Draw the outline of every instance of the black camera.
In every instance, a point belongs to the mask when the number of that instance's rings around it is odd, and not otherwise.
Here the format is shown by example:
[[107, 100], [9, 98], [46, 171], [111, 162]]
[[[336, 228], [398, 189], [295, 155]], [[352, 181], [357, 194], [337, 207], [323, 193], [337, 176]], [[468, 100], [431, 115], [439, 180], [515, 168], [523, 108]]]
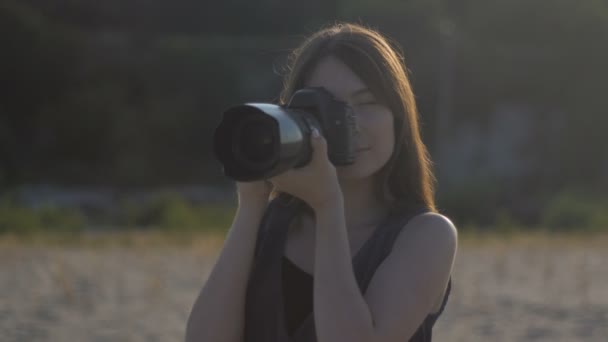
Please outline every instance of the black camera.
[[232, 107], [225, 111], [219, 124], [214, 133], [214, 152], [216, 157], [223, 165], [224, 174], [232, 179], [245, 182], [266, 179], [284, 172], [292, 168], [302, 167], [310, 162], [312, 155], [310, 140], [312, 129], [316, 128], [327, 139], [328, 155], [329, 159], [335, 166], [352, 164], [355, 160], [354, 136], [357, 132], [357, 124], [353, 111], [346, 103], [336, 100], [328, 91], [321, 87], [312, 87], [298, 90], [294, 93], [287, 106], [282, 106], [266, 103], [248, 103]]

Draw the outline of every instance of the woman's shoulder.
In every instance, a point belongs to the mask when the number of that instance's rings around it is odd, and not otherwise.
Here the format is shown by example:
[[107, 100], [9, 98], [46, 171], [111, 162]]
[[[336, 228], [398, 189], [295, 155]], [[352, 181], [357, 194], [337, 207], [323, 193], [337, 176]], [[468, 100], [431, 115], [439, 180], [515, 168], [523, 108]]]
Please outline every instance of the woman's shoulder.
[[458, 232], [456, 227], [452, 221], [446, 216], [437, 212], [426, 210], [420, 210], [412, 216], [410, 215], [406, 221], [402, 221], [399, 234], [394, 242], [396, 249], [410, 249], [414, 244], [417, 250], [423, 251], [428, 250], [432, 251], [437, 250], [441, 250], [445, 251], [456, 250], [458, 239]]
[[423, 234], [433, 238], [452, 240], [456, 241], [458, 234], [457, 229], [453, 222], [446, 216], [440, 213], [429, 211], [425, 211], [414, 216], [405, 224], [404, 229], [415, 234]]
[[431, 226], [436, 228], [430, 228], [433, 229], [444, 230], [448, 233], [456, 233], [456, 228], [452, 221], [446, 216], [424, 205], [419, 204], [415, 205], [393, 205], [389, 210], [390, 216], [395, 217], [401, 222], [401, 224], [409, 229], [417, 229], [411, 227], [426, 227]]
[[447, 226], [456, 228], [451, 220], [446, 216], [440, 213], [434, 211], [424, 210], [413, 217], [412, 220], [417, 220], [418, 224], [423, 223], [427, 224], [440, 225]]

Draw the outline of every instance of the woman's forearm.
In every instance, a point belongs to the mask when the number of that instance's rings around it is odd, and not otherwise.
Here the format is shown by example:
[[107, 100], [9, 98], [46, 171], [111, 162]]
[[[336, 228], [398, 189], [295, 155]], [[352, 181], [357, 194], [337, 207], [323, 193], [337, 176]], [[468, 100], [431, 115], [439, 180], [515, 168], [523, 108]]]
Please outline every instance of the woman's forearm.
[[350, 246], [345, 221], [343, 202], [341, 197], [330, 205], [315, 211], [316, 215], [314, 283], [314, 312], [316, 333], [319, 342], [338, 341], [368, 342], [372, 341], [373, 325], [372, 317], [368, 306], [358, 287], [352, 266]]
[[241, 342], [244, 323], [244, 309], [247, 284], [252, 265], [259, 224], [264, 213], [265, 205], [255, 205], [239, 206], [227, 236], [222, 250], [192, 309], [187, 323], [186, 336], [186, 342], [203, 341], [226, 342]]

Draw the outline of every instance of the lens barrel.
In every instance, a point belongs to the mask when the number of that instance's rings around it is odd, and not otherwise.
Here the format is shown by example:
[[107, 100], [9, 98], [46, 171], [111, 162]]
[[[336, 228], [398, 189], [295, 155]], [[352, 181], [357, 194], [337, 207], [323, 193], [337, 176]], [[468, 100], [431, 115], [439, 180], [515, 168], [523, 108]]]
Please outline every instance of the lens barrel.
[[223, 165], [223, 170], [225, 175], [237, 181], [252, 181], [270, 178], [289, 169], [307, 164], [310, 159], [312, 152], [310, 145], [310, 133], [313, 127], [322, 130], [314, 115], [301, 109], [290, 109], [269, 103], [248, 103], [243, 105], [234, 106], [225, 111], [221, 121], [214, 133], [214, 152], [216, 157]]

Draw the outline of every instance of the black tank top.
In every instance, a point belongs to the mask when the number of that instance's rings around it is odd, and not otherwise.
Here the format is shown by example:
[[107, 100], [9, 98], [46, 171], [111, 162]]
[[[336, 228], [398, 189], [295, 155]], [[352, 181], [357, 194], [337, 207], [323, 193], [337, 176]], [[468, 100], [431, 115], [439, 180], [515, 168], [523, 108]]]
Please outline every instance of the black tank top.
[[[311, 313], [313, 309], [313, 277], [301, 269], [285, 256], [283, 258], [283, 276], [282, 278], [284, 293], [285, 312], [288, 334], [291, 338], [295, 331], [303, 322], [307, 315]], [[449, 282], [440, 311], [436, 313], [428, 316], [410, 341], [431, 341], [432, 335], [432, 328], [445, 306], [451, 287], [451, 281]]]
[[[247, 288], [245, 320], [245, 342], [261, 341], [276, 342], [316, 342], [316, 337], [312, 310], [313, 298], [313, 277], [300, 269], [284, 256], [284, 250], [288, 224], [304, 203], [283, 193], [271, 202], [262, 220], [256, 246], [254, 263]], [[360, 249], [353, 259], [353, 265], [358, 284], [362, 293], [364, 293], [377, 267], [390, 252], [393, 243], [402, 227], [413, 217], [429, 210], [421, 207], [408, 210], [397, 214], [393, 214], [382, 223]], [[446, 305], [451, 288], [451, 278], [438, 313], [428, 315], [409, 342], [431, 342], [433, 326]]]
[[288, 335], [291, 337], [295, 331], [305, 319], [308, 314], [313, 311], [313, 277], [291, 262], [285, 255], [283, 258], [283, 275], [282, 280], [284, 292], [283, 293], [284, 306]]

